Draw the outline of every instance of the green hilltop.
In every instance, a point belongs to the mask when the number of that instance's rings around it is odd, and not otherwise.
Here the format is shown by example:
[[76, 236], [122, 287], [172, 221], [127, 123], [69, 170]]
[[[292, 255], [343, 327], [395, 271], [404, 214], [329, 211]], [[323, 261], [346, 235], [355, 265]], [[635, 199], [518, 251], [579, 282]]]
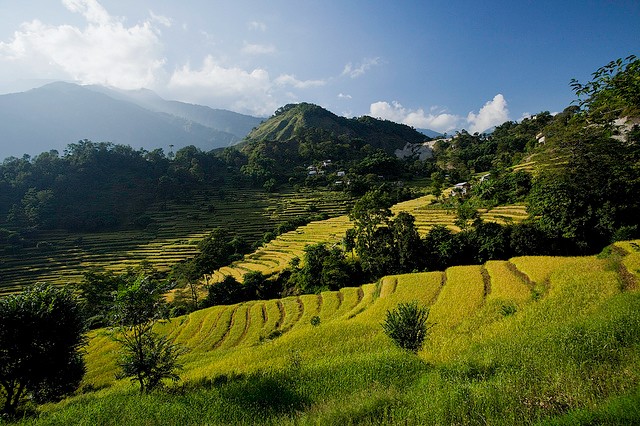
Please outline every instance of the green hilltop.
[[286, 182], [292, 179], [302, 183], [306, 174], [306, 167], [333, 162], [331, 166], [336, 170], [354, 170], [360, 166], [367, 169], [358, 174], [374, 173], [388, 177], [398, 177], [401, 173], [394, 152], [410, 144], [418, 144], [430, 139], [409, 126], [366, 116], [358, 118], [347, 118], [338, 116], [314, 104], [301, 103], [287, 105], [277, 110], [275, 114], [252, 131], [238, 147], [249, 161], [242, 171], [253, 178], [254, 182], [262, 184], [271, 179], [276, 183]]
[[294, 140], [309, 140], [315, 143], [322, 143], [328, 138], [349, 141], [356, 140], [363, 141], [374, 149], [382, 149], [390, 153], [394, 150], [402, 148], [406, 143], [420, 143], [425, 141], [426, 137], [411, 127], [386, 120], [377, 119], [367, 116], [356, 118], [347, 118], [336, 115], [320, 106], [308, 103], [300, 103], [298, 104], [289, 104], [278, 109], [273, 116], [252, 130], [245, 139], [249, 142], [265, 140], [283, 142]]

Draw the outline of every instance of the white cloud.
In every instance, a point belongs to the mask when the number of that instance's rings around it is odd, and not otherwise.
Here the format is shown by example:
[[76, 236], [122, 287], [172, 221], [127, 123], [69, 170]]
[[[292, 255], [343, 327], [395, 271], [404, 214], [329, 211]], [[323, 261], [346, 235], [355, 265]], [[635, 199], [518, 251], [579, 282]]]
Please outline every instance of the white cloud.
[[45, 75], [61, 79], [68, 79], [87, 84], [103, 84], [128, 89], [153, 86], [166, 60], [162, 56], [162, 44], [158, 36], [159, 32], [152, 23], [157, 17], [127, 28], [121, 19], [113, 17], [95, 0], [63, 0], [64, 6], [72, 12], [80, 14], [85, 18], [87, 25], [83, 28], [67, 25], [54, 26], [45, 24], [38, 20], [22, 23], [10, 42], [0, 42], [0, 63], [10, 62], [22, 72], [25, 77]]
[[296, 99], [297, 95], [286, 90], [289, 88], [304, 89], [325, 85], [325, 80], [300, 80], [290, 74], [283, 74], [273, 79], [265, 69], [259, 68], [248, 70], [237, 67], [227, 67], [217, 61], [210, 55], [205, 58], [201, 68], [195, 69], [188, 64], [176, 70], [170, 78], [168, 86], [171, 96], [190, 101], [202, 103], [258, 115], [269, 115], [278, 107], [281, 102], [279, 98]]
[[170, 18], [160, 15], [156, 15], [153, 11], [149, 11], [150, 16], [152, 21], [162, 25], [168, 28], [172, 26], [172, 21]]
[[339, 93], [338, 96], [338, 98], [343, 99], [352, 99], [352, 96], [348, 94]]
[[63, 5], [72, 12], [82, 14], [89, 23], [104, 25], [109, 24], [112, 20], [112, 19], [108, 12], [95, 0], [62, 0]]
[[448, 132], [458, 127], [462, 117], [456, 115], [447, 113], [443, 111], [435, 114], [431, 113], [427, 113], [422, 109], [412, 110], [408, 110], [402, 106], [399, 102], [395, 101], [390, 104], [384, 101], [374, 103], [370, 105], [370, 115], [376, 117], [393, 121], [409, 125], [418, 128], [429, 129], [441, 132]]
[[509, 112], [507, 108], [507, 103], [502, 94], [498, 94], [491, 100], [486, 103], [477, 114], [470, 112], [466, 118], [448, 112], [435, 106], [427, 113], [421, 108], [414, 110], [407, 109], [395, 100], [391, 103], [384, 101], [376, 102], [370, 105], [370, 116], [385, 119], [409, 125], [415, 128], [429, 129], [441, 132], [448, 132], [465, 127], [472, 133], [485, 131], [508, 120]]
[[258, 55], [271, 54], [276, 52], [276, 48], [272, 45], [256, 44], [252, 44], [245, 42], [242, 49], [242, 53], [252, 55]]
[[521, 122], [525, 119], [530, 119], [532, 116], [532, 114], [528, 112], [523, 112], [521, 116], [517, 121], [517, 122]]
[[362, 63], [354, 66], [351, 62], [345, 65], [342, 74], [344, 76], [348, 76], [351, 78], [356, 78], [361, 76], [372, 67], [380, 64], [381, 61], [379, 57], [374, 58], [368, 58], [364, 59]]
[[508, 120], [509, 114], [506, 101], [502, 94], [496, 94], [492, 100], [487, 102], [480, 110], [477, 114], [470, 112], [467, 117], [467, 121], [469, 124], [469, 131], [472, 133], [486, 131], [492, 127], [503, 123]]
[[267, 30], [267, 26], [265, 23], [257, 21], [252, 21], [248, 23], [248, 28], [251, 30], [264, 32]]
[[317, 87], [325, 85], [327, 83], [323, 80], [299, 80], [293, 75], [287, 74], [283, 74], [276, 78], [275, 83], [281, 86], [287, 85], [299, 89], [304, 89], [312, 87]]
[[175, 71], [169, 80], [168, 89], [175, 95], [183, 99], [205, 103], [213, 102], [224, 107], [239, 110], [249, 111], [257, 114], [264, 115], [272, 112], [276, 107], [271, 96], [272, 83], [267, 70], [257, 68], [249, 71], [236, 67], [226, 67], [216, 62], [210, 55], [205, 58], [201, 69], [192, 69], [188, 63]]

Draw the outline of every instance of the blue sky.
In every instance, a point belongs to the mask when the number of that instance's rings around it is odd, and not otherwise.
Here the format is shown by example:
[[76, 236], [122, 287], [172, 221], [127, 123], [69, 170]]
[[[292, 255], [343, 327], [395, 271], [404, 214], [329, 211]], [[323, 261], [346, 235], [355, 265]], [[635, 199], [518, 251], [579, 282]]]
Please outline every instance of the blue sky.
[[313, 102], [344, 116], [370, 115], [443, 132], [464, 128], [479, 132], [497, 124], [546, 110], [555, 112], [567, 107], [574, 97], [568, 84], [572, 77], [587, 81], [591, 73], [611, 60], [633, 54], [640, 56], [640, 2], [636, 0], [584, 1], [500, 1], [426, 0], [420, 1], [272, 0], [268, 1], [80, 0], [33, 0], [22, 2], [0, 0], [0, 93], [22, 91], [56, 79], [87, 84], [101, 84], [127, 89], [150, 88], [164, 97], [266, 117], [288, 102]]

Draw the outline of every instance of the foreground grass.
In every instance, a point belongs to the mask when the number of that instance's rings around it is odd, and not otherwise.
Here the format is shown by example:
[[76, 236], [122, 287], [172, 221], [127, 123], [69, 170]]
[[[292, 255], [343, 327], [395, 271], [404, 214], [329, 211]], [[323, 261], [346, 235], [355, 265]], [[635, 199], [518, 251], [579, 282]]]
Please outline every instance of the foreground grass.
[[[342, 296], [326, 291], [322, 295], [265, 302], [265, 310], [258, 303], [233, 307], [217, 307], [163, 326], [165, 330], [193, 349], [184, 359], [183, 381], [151, 395], [140, 395], [129, 382], [113, 380], [113, 348], [95, 338], [88, 355], [87, 393], [42, 408], [38, 418], [25, 419], [22, 424], [59, 424], [123, 425], [271, 424], [640, 424], [640, 292], [622, 282], [639, 271], [621, 272], [620, 265], [636, 265], [640, 251], [634, 251], [633, 245], [621, 245], [627, 254], [584, 258], [515, 258], [510, 263], [485, 264], [485, 275], [481, 267], [451, 267], [447, 271], [384, 278], [376, 285], [363, 286], [362, 291], [346, 290]], [[380, 325], [386, 310], [400, 302], [415, 299], [433, 307], [433, 319], [438, 321], [428, 344], [417, 356], [395, 348], [382, 333]], [[285, 313], [298, 313], [278, 338], [260, 340], [260, 334], [278, 329], [273, 318], [255, 324], [254, 307], [265, 313], [270, 303], [280, 302]], [[220, 335], [235, 336], [228, 343], [211, 346]], [[307, 322], [312, 312], [323, 319], [315, 328]], [[245, 321], [234, 321], [234, 312]], [[464, 291], [464, 298], [454, 296]]]

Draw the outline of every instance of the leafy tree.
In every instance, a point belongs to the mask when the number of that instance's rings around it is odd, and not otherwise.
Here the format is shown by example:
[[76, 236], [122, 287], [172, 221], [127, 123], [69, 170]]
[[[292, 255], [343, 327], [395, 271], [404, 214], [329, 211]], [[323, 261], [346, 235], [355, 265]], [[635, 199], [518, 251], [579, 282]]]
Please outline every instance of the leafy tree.
[[475, 185], [473, 189], [473, 193], [483, 200], [487, 201], [493, 206], [508, 204], [524, 201], [531, 188], [532, 177], [529, 173], [521, 170], [511, 173], [494, 173], [486, 180]]
[[456, 218], [454, 224], [463, 230], [467, 229], [471, 225], [476, 223], [480, 219], [479, 214], [477, 210], [470, 202], [466, 201], [459, 201], [456, 210]]
[[280, 297], [282, 290], [282, 286], [275, 280], [270, 280], [268, 276], [259, 271], [251, 271], [243, 276], [243, 286], [247, 295], [247, 300], [261, 300], [274, 299]]
[[290, 279], [290, 284], [297, 288], [302, 293], [316, 293], [325, 290], [337, 290], [347, 285], [351, 282], [352, 271], [350, 265], [348, 264], [342, 251], [336, 247], [331, 248], [327, 248], [324, 243], [317, 243], [319, 244], [307, 245], [304, 250], [304, 257], [301, 268], [296, 264], [293, 265], [294, 271]]
[[79, 285], [80, 293], [83, 302], [82, 306], [90, 328], [105, 326], [109, 323], [109, 317], [112, 309], [114, 294], [120, 288], [126, 285], [127, 279], [126, 275], [118, 275], [112, 272], [89, 271], [85, 273], [82, 281]]
[[140, 384], [140, 393], [152, 391], [160, 385], [164, 379], [178, 380], [177, 371], [182, 367], [178, 362], [178, 357], [184, 353], [184, 349], [165, 336], [161, 336], [153, 331], [153, 327], [157, 321], [167, 319], [168, 311], [163, 296], [166, 287], [159, 283], [141, 274], [137, 279], [118, 291], [115, 298], [112, 314], [112, 320], [115, 328], [113, 338], [122, 345], [122, 352], [117, 364], [122, 369], [122, 377], [129, 377]]
[[395, 244], [394, 236], [393, 232], [389, 226], [382, 226], [375, 229], [371, 242], [368, 246], [362, 246], [357, 250], [363, 270], [370, 274], [375, 279], [390, 273], [394, 273], [397, 267], [397, 254]]
[[600, 248], [611, 242], [613, 236], [620, 227], [637, 225], [637, 217], [640, 217], [640, 174], [637, 166], [640, 162], [640, 145], [609, 137], [605, 129], [594, 127], [584, 127], [579, 131], [562, 135], [562, 148], [566, 155], [566, 163], [560, 167], [548, 168], [538, 175], [534, 181], [528, 201], [528, 212], [536, 218], [537, 226], [552, 238], [573, 240], [579, 251], [584, 252]]
[[4, 400], [2, 411], [10, 416], [15, 414], [21, 403], [30, 395], [37, 403], [54, 400], [77, 389], [85, 371], [84, 362], [80, 352], [85, 343], [85, 326], [78, 301], [70, 289], [61, 289], [44, 285], [37, 285], [21, 293], [0, 299], [0, 386]]
[[53, 226], [53, 222], [52, 217], [54, 209], [53, 202], [54, 195], [52, 190], [44, 190], [38, 191], [34, 188], [30, 188], [25, 194], [22, 200], [24, 215], [30, 226], [48, 228]]
[[173, 269], [171, 274], [173, 278], [182, 283], [192, 283], [198, 281], [203, 275], [221, 267], [229, 264], [236, 260], [241, 259], [243, 254], [248, 248], [247, 244], [240, 238], [232, 238], [228, 230], [224, 228], [216, 228], [205, 238], [198, 243], [199, 253], [192, 259], [177, 264]]
[[205, 306], [227, 305], [241, 302], [247, 300], [248, 294], [245, 287], [232, 276], [226, 276], [222, 282], [209, 285], [207, 287], [208, 292], [205, 301]]
[[354, 251], [356, 247], [356, 232], [354, 228], [350, 228], [345, 232], [345, 236], [343, 238], [343, 244], [344, 250], [351, 253], [353, 259], [354, 255]]
[[203, 240], [198, 245], [199, 253], [194, 260], [197, 270], [200, 274], [198, 278], [203, 274], [219, 268], [241, 258], [242, 254], [237, 251], [243, 244], [233, 240], [227, 230], [223, 228], [216, 228]]
[[423, 252], [422, 241], [415, 225], [415, 218], [410, 214], [406, 212], [400, 212], [394, 219], [391, 224], [391, 229], [393, 234], [395, 251], [397, 258], [397, 271], [400, 273], [412, 272], [421, 269], [423, 265]]
[[143, 274], [149, 278], [159, 280], [163, 275], [147, 262], [143, 261], [140, 265], [134, 268], [128, 267], [125, 272], [119, 273], [97, 269], [90, 270], [84, 274], [83, 279], [78, 286], [80, 291], [80, 297], [84, 314], [87, 319], [89, 328], [95, 328], [109, 325], [114, 302], [115, 294], [121, 289], [126, 287], [131, 281], [136, 279], [139, 275]]
[[419, 306], [417, 302], [400, 303], [395, 309], [387, 311], [386, 317], [382, 325], [384, 331], [394, 342], [398, 346], [403, 349], [416, 353], [422, 348], [430, 329], [436, 324], [428, 324], [429, 308]]
[[571, 80], [571, 86], [579, 99], [579, 105], [587, 110], [589, 118], [598, 122], [605, 122], [627, 114], [637, 114], [640, 109], [640, 59], [633, 54], [623, 59], [619, 58], [610, 62], [593, 73], [591, 81], [583, 84], [574, 79]]
[[510, 244], [510, 250], [513, 256], [536, 255], [549, 254], [553, 252], [550, 246], [550, 242], [545, 233], [537, 226], [535, 222], [526, 221], [509, 227], [510, 234], [509, 238]]
[[122, 370], [122, 376], [131, 378], [138, 381], [140, 385], [140, 393], [149, 392], [157, 388], [164, 379], [170, 379], [177, 382], [180, 378], [177, 372], [182, 367], [176, 360], [186, 352], [183, 347], [174, 343], [171, 339], [151, 332], [145, 332], [131, 340], [121, 337], [120, 341], [125, 349], [118, 362]]
[[357, 249], [370, 246], [374, 240], [373, 236], [376, 229], [381, 225], [387, 225], [392, 214], [388, 207], [392, 204], [388, 199], [388, 195], [382, 191], [377, 189], [368, 192], [357, 201], [349, 215], [350, 220], [354, 222], [357, 238]]
[[430, 229], [423, 242], [425, 253], [427, 269], [431, 271], [443, 270], [447, 267], [453, 264], [460, 251], [458, 240], [453, 232], [443, 225], [436, 225]]
[[379, 227], [388, 225], [392, 214], [389, 208], [389, 203], [387, 194], [380, 190], [374, 190], [368, 192], [357, 201], [349, 215], [350, 220], [354, 223], [354, 227], [357, 239], [356, 242], [356, 250], [361, 260], [363, 267], [366, 271], [371, 271], [378, 268], [369, 256], [374, 251], [380, 252], [381, 247], [378, 242], [383, 240], [383, 235], [386, 231], [378, 231]]
[[507, 228], [496, 223], [492, 222], [478, 222], [472, 232], [472, 237], [476, 255], [473, 263], [477, 263], [482, 264], [489, 260], [508, 258], [510, 246], [509, 241], [509, 233]]

